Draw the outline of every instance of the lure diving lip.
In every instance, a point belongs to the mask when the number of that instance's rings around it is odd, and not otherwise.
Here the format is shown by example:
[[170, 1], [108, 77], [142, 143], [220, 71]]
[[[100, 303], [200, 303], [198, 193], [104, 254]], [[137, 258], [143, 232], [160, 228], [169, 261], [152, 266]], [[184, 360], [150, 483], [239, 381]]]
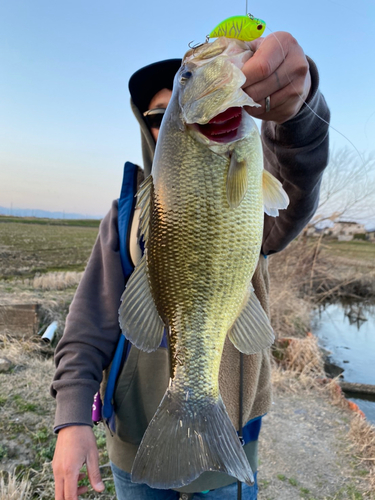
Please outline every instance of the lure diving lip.
[[242, 107], [232, 107], [212, 118], [207, 124], [199, 125], [198, 126], [199, 131], [206, 137], [212, 141], [223, 143], [227, 142], [235, 138], [242, 119]]

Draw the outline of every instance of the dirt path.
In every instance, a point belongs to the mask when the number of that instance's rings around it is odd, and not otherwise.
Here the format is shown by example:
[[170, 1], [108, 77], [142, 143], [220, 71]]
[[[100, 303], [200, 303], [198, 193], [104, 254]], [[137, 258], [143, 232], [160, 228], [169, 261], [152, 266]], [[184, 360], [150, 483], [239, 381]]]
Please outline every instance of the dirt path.
[[351, 415], [347, 411], [332, 405], [327, 396], [316, 390], [303, 390], [298, 393], [284, 392], [276, 390], [274, 396], [274, 404], [270, 413], [265, 417], [261, 433], [259, 456], [260, 456], [259, 477], [260, 491], [258, 500], [290, 500], [303, 498], [308, 500], [323, 499], [329, 500], [375, 498], [375, 494], [363, 497], [361, 493], [369, 487], [365, 478], [369, 472], [359, 466], [349, 448], [350, 442], [347, 436]]

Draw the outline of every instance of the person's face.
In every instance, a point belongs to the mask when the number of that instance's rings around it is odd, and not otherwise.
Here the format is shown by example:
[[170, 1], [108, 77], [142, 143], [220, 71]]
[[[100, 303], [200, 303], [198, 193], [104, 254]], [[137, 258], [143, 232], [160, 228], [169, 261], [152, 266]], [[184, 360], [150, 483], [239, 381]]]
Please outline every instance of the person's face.
[[[148, 109], [149, 110], [157, 108], [167, 108], [169, 102], [171, 98], [172, 92], [171, 90], [164, 88], [155, 94], [153, 98], [151, 100], [149, 104]], [[154, 127], [150, 127], [151, 132], [155, 140], [155, 142], [157, 141], [159, 132], [159, 128]]]

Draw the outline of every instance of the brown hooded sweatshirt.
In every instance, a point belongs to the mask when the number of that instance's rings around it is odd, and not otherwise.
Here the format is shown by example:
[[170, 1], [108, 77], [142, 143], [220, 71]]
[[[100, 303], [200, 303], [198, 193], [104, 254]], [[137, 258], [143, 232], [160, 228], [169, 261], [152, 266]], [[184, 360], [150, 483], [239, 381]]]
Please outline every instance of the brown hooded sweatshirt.
[[[118, 311], [125, 284], [120, 258], [117, 219], [117, 201], [113, 201], [111, 209], [100, 225], [99, 234], [84, 274], [71, 305], [64, 334], [56, 349], [55, 360], [57, 369], [50, 391], [57, 401], [55, 427], [78, 424], [92, 425], [91, 414], [93, 398], [101, 383], [105, 386], [107, 369], [110, 365], [120, 334]], [[267, 256], [283, 249], [296, 237], [313, 215], [317, 206], [322, 175], [328, 159], [328, 132], [329, 110], [318, 88], [319, 77], [315, 64], [309, 59], [312, 87], [308, 101], [294, 118], [281, 125], [271, 122], [262, 122], [262, 134], [265, 168], [280, 180], [290, 199], [290, 205], [275, 218], [265, 216], [262, 252], [253, 280], [254, 289], [265, 311], [269, 314]], [[168, 354], [164, 348], [148, 354], [132, 348], [119, 378], [114, 398], [116, 417], [116, 435], [106, 434], [110, 460], [121, 469], [130, 472], [137, 449], [146, 428], [164, 394], [169, 378]], [[269, 349], [257, 354], [244, 357], [243, 423], [265, 414], [271, 407], [270, 359]], [[226, 340], [220, 368], [220, 392], [233, 424], [238, 428], [239, 416], [239, 353], [230, 341]], [[181, 491], [194, 492], [217, 488], [232, 483], [235, 479], [222, 473], [207, 472]], [[139, 109], [132, 103], [134, 113], [141, 127], [145, 175], [150, 174], [155, 144]], [[250, 442], [244, 447], [253, 470], [257, 467], [257, 442]]]

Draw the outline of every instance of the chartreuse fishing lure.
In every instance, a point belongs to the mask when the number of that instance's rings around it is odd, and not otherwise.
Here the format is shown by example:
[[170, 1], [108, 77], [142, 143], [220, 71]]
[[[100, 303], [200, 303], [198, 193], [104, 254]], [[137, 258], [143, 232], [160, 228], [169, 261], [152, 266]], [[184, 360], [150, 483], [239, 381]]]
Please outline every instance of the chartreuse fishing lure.
[[219, 24], [216, 27], [208, 36], [211, 38], [222, 37], [238, 39], [244, 41], [251, 41], [258, 38], [263, 34], [266, 27], [266, 23], [263, 20], [255, 18], [251, 13], [246, 15], [238, 16], [233, 16], [223, 21]]

